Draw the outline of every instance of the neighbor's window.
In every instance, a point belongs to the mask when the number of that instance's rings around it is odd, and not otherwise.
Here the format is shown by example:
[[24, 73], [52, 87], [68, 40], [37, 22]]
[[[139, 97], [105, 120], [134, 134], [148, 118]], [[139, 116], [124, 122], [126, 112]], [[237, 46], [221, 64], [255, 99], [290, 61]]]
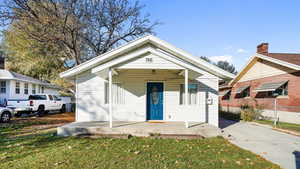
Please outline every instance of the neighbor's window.
[[266, 94], [267, 97], [272, 97], [274, 92], [275, 91], [267, 91]]
[[24, 86], [24, 94], [28, 94], [28, 83], [25, 83]]
[[[112, 100], [113, 104], [124, 104], [125, 102], [125, 96], [124, 89], [122, 87], [121, 83], [113, 83], [112, 86]], [[109, 100], [109, 84], [107, 83], [105, 83], [105, 104], [108, 104]]]
[[34, 84], [32, 84], [32, 94], [36, 94], [36, 85]]
[[225, 100], [230, 100], [231, 96], [231, 89], [227, 94], [226, 92], [226, 96], [225, 94], [222, 99]]
[[277, 92], [279, 96], [288, 96], [288, 83], [286, 83], [283, 85], [275, 91], [276, 94]]
[[15, 91], [16, 94], [20, 94], [20, 82], [16, 82]]
[[0, 82], [0, 86], [1, 88], [0, 93], [6, 93], [6, 81], [2, 81]]
[[250, 87], [246, 88], [246, 89], [242, 91], [241, 96], [242, 97], [250, 97]]
[[[189, 84], [188, 87], [188, 104], [193, 105], [197, 104], [197, 99], [198, 85], [196, 84]], [[185, 86], [186, 85], [182, 84], [180, 86], [180, 103], [181, 105], [185, 104]]]

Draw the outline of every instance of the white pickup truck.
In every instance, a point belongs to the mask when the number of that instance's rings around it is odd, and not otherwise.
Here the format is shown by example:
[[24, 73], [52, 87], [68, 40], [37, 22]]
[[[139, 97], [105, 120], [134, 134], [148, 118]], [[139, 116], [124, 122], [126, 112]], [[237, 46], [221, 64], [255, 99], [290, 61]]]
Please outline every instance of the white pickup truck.
[[39, 116], [49, 112], [50, 111], [54, 111], [58, 110], [62, 112], [65, 112], [65, 105], [58, 96], [54, 95], [44, 94], [41, 94], [37, 95], [30, 95], [28, 99], [29, 100], [17, 100], [9, 99], [7, 102], [7, 107], [12, 109], [16, 112], [15, 116], [19, 116], [23, 113], [26, 113], [37, 112]]

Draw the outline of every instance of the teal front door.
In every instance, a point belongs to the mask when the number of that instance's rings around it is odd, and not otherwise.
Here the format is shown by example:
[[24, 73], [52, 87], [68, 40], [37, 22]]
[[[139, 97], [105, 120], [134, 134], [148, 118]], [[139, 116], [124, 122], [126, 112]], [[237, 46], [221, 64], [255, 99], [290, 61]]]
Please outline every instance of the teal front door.
[[149, 82], [151, 83], [147, 83], [147, 120], [163, 120], [163, 83], [155, 82]]

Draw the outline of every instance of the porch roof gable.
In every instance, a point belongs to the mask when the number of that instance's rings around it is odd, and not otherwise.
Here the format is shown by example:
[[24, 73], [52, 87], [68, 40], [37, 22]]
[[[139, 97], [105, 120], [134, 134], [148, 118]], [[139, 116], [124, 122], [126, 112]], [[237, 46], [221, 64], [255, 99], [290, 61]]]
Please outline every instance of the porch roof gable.
[[148, 47], [141, 49], [127, 55], [111, 61], [104, 64], [100, 65], [96, 67], [91, 70], [92, 73], [96, 73], [106, 69], [122, 63], [126, 61], [137, 57], [144, 54], [150, 53], [163, 58], [180, 66], [184, 68], [192, 70], [202, 75], [211, 75], [211, 74], [199, 68], [188, 63], [171, 56], [166, 53], [163, 52], [155, 49], [151, 47]]

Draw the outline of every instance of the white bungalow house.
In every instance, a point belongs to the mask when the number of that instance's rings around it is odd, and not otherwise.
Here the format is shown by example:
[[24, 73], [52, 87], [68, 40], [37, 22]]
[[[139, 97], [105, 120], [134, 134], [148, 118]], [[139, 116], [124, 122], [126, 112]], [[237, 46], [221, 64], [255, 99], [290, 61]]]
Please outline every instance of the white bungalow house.
[[5, 105], [5, 101], [10, 99], [13, 100], [19, 100], [28, 99], [29, 95], [32, 94], [40, 94], [44, 93], [56, 95], [59, 95], [59, 90], [61, 90], [61, 88], [55, 85], [36, 79], [7, 70], [3, 69], [0, 69], [0, 105]]
[[167, 121], [202, 122], [206, 122], [218, 127], [218, 83], [219, 79], [232, 79], [234, 75], [223, 70], [170, 44], [151, 35], [148, 35], [130, 42], [122, 46], [103, 54], [77, 66], [60, 74], [61, 78], [66, 78], [75, 81], [76, 87], [76, 122], [91, 121], [109, 121], [112, 128], [112, 121], [148, 121], [152, 120]]

